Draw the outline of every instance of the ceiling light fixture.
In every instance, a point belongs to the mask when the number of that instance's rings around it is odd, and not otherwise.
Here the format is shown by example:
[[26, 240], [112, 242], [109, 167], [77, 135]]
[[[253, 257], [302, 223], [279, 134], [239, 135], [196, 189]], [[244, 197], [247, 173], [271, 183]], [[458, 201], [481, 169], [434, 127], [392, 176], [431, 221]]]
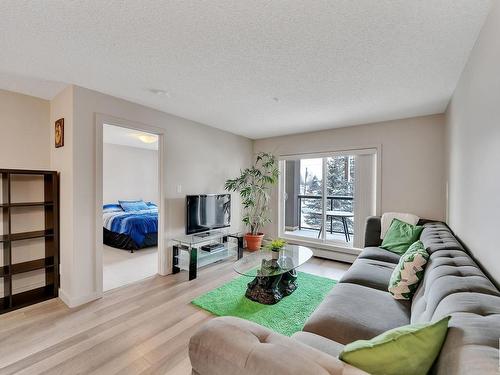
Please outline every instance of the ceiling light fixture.
[[159, 89], [150, 89], [150, 92], [159, 96], [169, 97], [170, 95], [167, 91]]
[[157, 136], [149, 135], [139, 135], [138, 138], [140, 140], [144, 143], [151, 144], [151, 143], [155, 143], [157, 140]]

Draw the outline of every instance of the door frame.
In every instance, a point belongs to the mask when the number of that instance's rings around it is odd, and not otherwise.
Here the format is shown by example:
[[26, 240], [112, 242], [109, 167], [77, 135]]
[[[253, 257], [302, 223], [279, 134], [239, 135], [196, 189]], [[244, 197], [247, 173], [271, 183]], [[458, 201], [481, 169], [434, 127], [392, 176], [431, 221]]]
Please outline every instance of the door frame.
[[105, 124], [117, 126], [134, 130], [147, 132], [158, 136], [158, 229], [158, 274], [163, 275], [169, 274], [170, 265], [169, 267], [170, 260], [167, 255], [166, 236], [167, 229], [166, 222], [166, 139], [165, 129], [100, 113], [96, 113], [96, 153], [95, 172], [96, 170], [95, 223], [96, 242], [95, 245], [95, 279], [97, 292], [103, 294], [103, 263], [102, 259], [103, 247], [103, 231], [102, 218], [103, 196], [103, 128]]

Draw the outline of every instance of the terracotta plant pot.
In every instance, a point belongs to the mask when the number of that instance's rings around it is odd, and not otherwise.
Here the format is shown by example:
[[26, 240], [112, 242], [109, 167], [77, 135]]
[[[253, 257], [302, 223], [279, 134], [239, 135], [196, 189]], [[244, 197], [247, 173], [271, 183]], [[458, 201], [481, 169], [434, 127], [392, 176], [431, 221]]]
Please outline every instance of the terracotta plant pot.
[[260, 249], [262, 244], [262, 241], [264, 236], [263, 232], [256, 235], [253, 235], [249, 233], [248, 232], [245, 236], [246, 246], [249, 251], [256, 251]]

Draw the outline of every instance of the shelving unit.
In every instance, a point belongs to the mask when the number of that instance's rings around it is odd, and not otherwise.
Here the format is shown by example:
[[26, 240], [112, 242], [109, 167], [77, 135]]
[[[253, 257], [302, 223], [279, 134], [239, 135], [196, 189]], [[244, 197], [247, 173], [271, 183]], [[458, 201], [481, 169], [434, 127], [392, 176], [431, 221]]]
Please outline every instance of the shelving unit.
[[[177, 273], [183, 270], [188, 272], [189, 281], [197, 278], [197, 269], [233, 257], [240, 259], [243, 254], [243, 236], [238, 233], [231, 233], [221, 230], [199, 235], [188, 235], [176, 237], [173, 241], [176, 243], [173, 247], [173, 273]], [[213, 251], [203, 251], [201, 246], [209, 244], [222, 244], [221, 248]]]
[[[0, 207], [2, 218], [3, 230], [0, 236], [0, 243], [3, 253], [3, 262], [0, 268], [0, 282], [3, 282], [3, 292], [0, 296], [0, 314], [49, 299], [57, 297], [59, 286], [59, 206], [58, 173], [54, 171], [24, 170], [12, 169], [0, 169], [0, 177], [2, 189]], [[37, 230], [21, 231], [16, 231], [13, 224], [15, 216], [21, 211], [25, 214], [31, 210], [43, 210], [43, 227]], [[27, 260], [19, 262], [12, 262], [17, 249], [14, 245], [21, 245], [34, 240], [43, 241], [44, 249], [44, 256], [40, 258]], [[37, 285], [19, 292], [14, 292], [12, 280], [16, 277], [29, 276], [29, 273], [43, 269], [45, 278], [45, 285]], [[33, 184], [33, 179], [43, 181], [43, 191], [38, 195], [43, 195], [43, 201], [14, 201], [14, 195], [23, 195], [16, 193], [14, 184], [23, 191], [32, 189], [26, 184]]]

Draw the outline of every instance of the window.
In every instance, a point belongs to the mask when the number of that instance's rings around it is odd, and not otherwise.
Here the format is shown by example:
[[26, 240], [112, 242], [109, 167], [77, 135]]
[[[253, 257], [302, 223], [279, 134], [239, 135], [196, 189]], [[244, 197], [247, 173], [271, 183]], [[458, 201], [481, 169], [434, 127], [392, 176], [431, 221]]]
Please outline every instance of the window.
[[375, 214], [376, 198], [376, 149], [370, 149], [314, 156], [288, 157], [280, 162], [281, 176], [280, 199], [282, 203], [279, 211], [280, 219], [280, 236], [347, 247], [362, 248], [364, 240], [363, 236], [364, 224], [366, 217]]

